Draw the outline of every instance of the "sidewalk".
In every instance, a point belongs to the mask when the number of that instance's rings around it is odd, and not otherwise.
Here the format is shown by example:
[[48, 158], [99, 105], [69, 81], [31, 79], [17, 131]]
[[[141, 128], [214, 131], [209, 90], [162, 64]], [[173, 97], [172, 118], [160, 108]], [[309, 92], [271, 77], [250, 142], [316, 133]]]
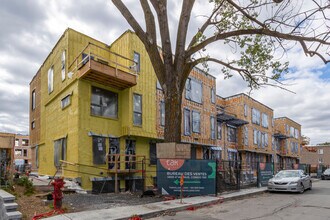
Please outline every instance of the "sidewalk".
[[132, 215], [137, 215], [142, 218], [148, 218], [156, 216], [164, 212], [168, 211], [172, 212], [195, 208], [219, 203], [252, 195], [261, 193], [267, 190], [266, 186], [261, 188], [244, 189], [237, 192], [219, 195], [218, 197], [206, 196], [201, 196], [186, 198], [183, 199], [183, 203], [180, 203], [180, 199], [147, 204], [134, 206], [119, 207], [107, 209], [95, 210], [64, 214], [48, 218], [46, 219], [53, 220], [91, 220], [89, 219], [98, 220], [110, 219], [112, 220], [129, 219]]

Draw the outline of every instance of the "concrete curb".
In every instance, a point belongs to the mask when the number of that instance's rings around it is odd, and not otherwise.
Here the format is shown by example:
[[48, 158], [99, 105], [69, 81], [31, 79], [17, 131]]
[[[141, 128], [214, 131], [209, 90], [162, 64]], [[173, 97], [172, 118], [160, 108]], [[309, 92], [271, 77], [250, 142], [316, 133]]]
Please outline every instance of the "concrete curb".
[[261, 188], [256, 188], [252, 189], [244, 190], [223, 195], [219, 195], [218, 197], [206, 196], [201, 196], [186, 198], [183, 199], [183, 204], [181, 204], [179, 199], [168, 201], [147, 204], [134, 206], [118, 207], [107, 209], [96, 210], [90, 211], [86, 211], [74, 213], [69, 213], [51, 217], [46, 219], [55, 220], [90, 220], [88, 219], [99, 220], [108, 219], [117, 220], [128, 219], [134, 215], [138, 216], [145, 219], [154, 217], [165, 214], [168, 212], [176, 212], [186, 210], [194, 210], [201, 207], [218, 204], [223, 202], [258, 194], [265, 192], [268, 188], [265, 187]]

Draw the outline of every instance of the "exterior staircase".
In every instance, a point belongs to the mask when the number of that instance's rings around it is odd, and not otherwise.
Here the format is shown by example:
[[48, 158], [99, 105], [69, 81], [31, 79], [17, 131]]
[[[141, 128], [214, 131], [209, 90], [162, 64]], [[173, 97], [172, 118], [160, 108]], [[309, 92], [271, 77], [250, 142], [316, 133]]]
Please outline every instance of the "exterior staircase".
[[3, 190], [0, 190], [0, 219], [7, 220], [21, 220], [22, 218], [22, 213], [18, 211], [17, 212], [18, 205], [19, 204], [15, 203], [15, 196], [14, 196]]

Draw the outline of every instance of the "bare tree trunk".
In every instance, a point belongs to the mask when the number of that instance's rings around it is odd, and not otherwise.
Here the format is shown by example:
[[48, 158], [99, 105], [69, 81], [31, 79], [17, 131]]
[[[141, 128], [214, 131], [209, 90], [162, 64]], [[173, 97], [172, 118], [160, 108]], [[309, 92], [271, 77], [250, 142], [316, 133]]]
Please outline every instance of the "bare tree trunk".
[[181, 141], [181, 136], [182, 108], [181, 110], [182, 102], [182, 88], [180, 88], [179, 83], [180, 83], [178, 79], [180, 75], [176, 74], [172, 74], [171, 79], [172, 77], [171, 83], [167, 83], [167, 87], [165, 91], [164, 90], [165, 106], [165, 124], [164, 141], [167, 142], [173, 142], [180, 143]]

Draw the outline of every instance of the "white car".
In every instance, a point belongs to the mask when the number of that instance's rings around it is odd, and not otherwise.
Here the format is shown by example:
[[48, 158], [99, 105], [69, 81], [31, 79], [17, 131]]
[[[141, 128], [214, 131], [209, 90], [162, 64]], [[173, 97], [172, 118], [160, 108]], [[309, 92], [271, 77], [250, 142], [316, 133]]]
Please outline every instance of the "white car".
[[272, 178], [268, 180], [268, 191], [273, 191], [292, 192], [298, 192], [302, 193], [307, 189], [312, 189], [312, 181], [309, 175], [308, 175], [302, 170], [283, 170], [279, 172]]

